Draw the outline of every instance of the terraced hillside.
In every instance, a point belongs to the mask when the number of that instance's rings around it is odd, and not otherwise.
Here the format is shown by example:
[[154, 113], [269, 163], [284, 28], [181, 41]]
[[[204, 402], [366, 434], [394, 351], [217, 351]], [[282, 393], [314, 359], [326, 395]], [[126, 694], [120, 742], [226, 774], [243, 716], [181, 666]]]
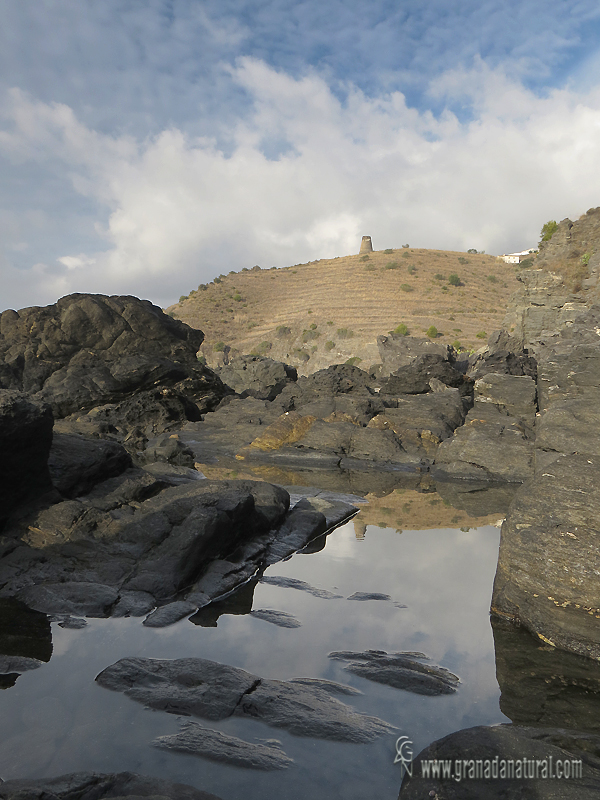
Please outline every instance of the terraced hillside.
[[516, 274], [520, 270], [490, 255], [406, 248], [318, 261], [267, 270], [257, 267], [221, 276], [208, 285], [202, 285], [165, 310], [193, 327], [202, 328], [206, 337], [201, 350], [210, 366], [218, 365], [226, 346], [237, 352], [261, 354], [296, 365], [303, 374], [354, 358], [363, 368], [380, 361], [375, 339], [403, 324], [411, 335], [422, 336], [434, 325], [438, 340], [445, 343], [459, 343], [463, 349], [480, 348], [489, 334], [500, 327], [511, 295], [517, 287]]

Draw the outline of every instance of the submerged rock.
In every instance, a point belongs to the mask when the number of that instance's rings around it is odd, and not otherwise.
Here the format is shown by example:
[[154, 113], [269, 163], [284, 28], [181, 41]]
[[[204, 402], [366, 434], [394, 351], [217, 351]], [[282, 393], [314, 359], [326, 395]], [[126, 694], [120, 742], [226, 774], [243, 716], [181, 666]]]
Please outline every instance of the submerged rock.
[[360, 592], [356, 592], [347, 598], [349, 600], [365, 601], [370, 600], [391, 601], [391, 596], [387, 594], [379, 593]]
[[420, 653], [397, 653], [389, 654], [383, 651], [370, 650], [365, 652], [340, 651], [330, 653], [329, 658], [350, 662], [344, 667], [348, 671], [372, 681], [424, 695], [437, 695], [454, 693], [457, 689], [460, 679], [444, 668], [421, 663], [427, 657]]
[[380, 719], [357, 713], [350, 707], [335, 698], [331, 694], [347, 693], [345, 687], [338, 689], [329, 682], [283, 681], [263, 679], [238, 668], [203, 659], [191, 658], [166, 661], [144, 658], [126, 658], [103, 670], [95, 680], [105, 688], [123, 692], [129, 697], [154, 709], [197, 716], [204, 719], [219, 720], [233, 715], [255, 718], [275, 727], [283, 728], [297, 735], [348, 742], [367, 742], [393, 730], [392, 726]]
[[269, 609], [258, 609], [250, 612], [250, 615], [256, 618], [284, 628], [297, 628], [301, 626], [301, 623], [292, 615], [285, 612]]
[[216, 730], [208, 729], [197, 723], [187, 722], [181, 726], [181, 730], [176, 734], [159, 737], [152, 742], [154, 746], [164, 749], [187, 753], [205, 758], [212, 761], [225, 763], [240, 767], [262, 770], [272, 770], [285, 769], [295, 762], [286, 754], [277, 740], [268, 740], [264, 743], [252, 743]]
[[51, 778], [10, 780], [0, 784], [0, 800], [69, 800], [76, 798], [80, 800], [102, 800], [106, 798], [131, 798], [135, 800], [142, 798], [165, 798], [165, 800], [220, 800], [217, 796], [184, 784], [175, 783], [157, 778], [142, 776], [129, 772], [110, 774], [79, 772]]
[[343, 596], [331, 592], [327, 590], [317, 588], [312, 586], [306, 582], [298, 579], [279, 576], [264, 576], [259, 579], [261, 583], [278, 586], [284, 588], [291, 588], [303, 591], [321, 599], [337, 599]]

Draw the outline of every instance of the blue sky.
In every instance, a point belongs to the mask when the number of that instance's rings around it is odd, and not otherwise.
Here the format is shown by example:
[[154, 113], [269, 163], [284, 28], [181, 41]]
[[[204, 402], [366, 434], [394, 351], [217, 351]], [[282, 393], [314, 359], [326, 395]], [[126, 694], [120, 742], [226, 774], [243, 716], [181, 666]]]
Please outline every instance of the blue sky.
[[531, 247], [546, 219], [577, 216], [600, 203], [600, 5], [588, 0], [486, 0], [360, 1], [219, 0], [0, 0], [0, 309], [50, 303], [71, 290], [137, 294], [164, 306], [220, 273], [253, 265], [278, 266], [357, 251], [362, 234], [371, 234], [376, 248], [410, 245], [500, 252]]

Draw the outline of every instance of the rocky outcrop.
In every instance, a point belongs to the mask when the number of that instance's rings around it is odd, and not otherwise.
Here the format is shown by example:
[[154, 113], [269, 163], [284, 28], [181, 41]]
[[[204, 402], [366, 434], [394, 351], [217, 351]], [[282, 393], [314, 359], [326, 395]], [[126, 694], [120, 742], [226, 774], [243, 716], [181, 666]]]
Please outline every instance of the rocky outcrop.
[[438, 343], [427, 338], [414, 337], [391, 333], [391, 334], [377, 337], [377, 345], [382, 363], [372, 368], [372, 373], [380, 377], [386, 377], [402, 368], [408, 367], [418, 359], [434, 356], [439, 358], [444, 362], [453, 363], [455, 354], [452, 347]]
[[380, 719], [358, 713], [331, 695], [344, 693], [345, 687], [326, 681], [307, 682], [303, 679], [286, 681], [264, 679], [238, 668], [199, 658], [176, 659], [168, 661], [145, 658], [126, 658], [105, 669], [97, 676], [96, 681], [105, 688], [122, 692], [132, 699], [154, 709], [195, 716], [203, 719], [218, 720], [233, 716], [262, 721], [271, 726], [285, 729], [298, 736], [305, 736], [343, 742], [369, 742], [380, 736], [393, 730], [392, 726]]
[[51, 489], [52, 484], [48, 467], [48, 457], [52, 440], [52, 429], [53, 421], [51, 409], [48, 405], [32, 402], [20, 391], [0, 390], [0, 530], [13, 509], [22, 501], [30, 499]]
[[190, 786], [160, 779], [142, 776], [129, 772], [110, 774], [79, 772], [52, 778], [13, 780], [0, 783], [0, 800], [45, 800], [50, 797], [54, 800], [70, 800], [75, 797], [79, 800], [104, 800], [104, 798], [130, 798], [134, 800], [138, 798], [165, 798], [165, 800], [220, 800], [216, 796]]
[[283, 389], [286, 385], [297, 380], [297, 372], [295, 368], [284, 363], [260, 356], [241, 355], [230, 359], [229, 363], [216, 371], [222, 381], [241, 397], [252, 397], [262, 400], [273, 400]]
[[600, 460], [597, 456], [572, 455], [560, 457], [520, 488], [502, 528], [499, 558], [492, 599], [492, 612], [518, 622], [550, 645], [600, 660], [600, 551], [598, 545], [600, 538], [600, 484], [598, 469]]
[[536, 386], [532, 377], [490, 373], [475, 381], [475, 400], [473, 408], [468, 412], [464, 425], [456, 430], [454, 436], [442, 443], [437, 451], [433, 475], [443, 480], [454, 479], [471, 479], [522, 482], [532, 475], [534, 470], [534, 426], [536, 414]]
[[164, 471], [131, 469], [98, 485], [86, 495], [33, 510], [29, 516], [24, 516], [3, 540], [0, 555], [0, 597], [18, 597], [31, 608], [51, 614], [100, 617], [113, 616], [144, 616], [160, 605], [160, 612], [147, 621], [154, 627], [175, 622], [248, 580], [262, 566], [286, 557], [355, 512], [349, 504], [307, 499], [288, 511], [289, 495], [284, 489], [260, 482], [201, 480], [198, 472], [165, 466]]
[[[32, 400], [49, 404], [56, 419], [75, 415], [74, 421], [88, 429], [73, 431], [101, 436], [110, 433], [141, 440], [151, 426], [153, 436], [186, 419], [199, 419], [202, 413], [214, 407], [227, 392], [218, 378], [198, 362], [196, 355], [204, 334], [168, 316], [150, 302], [131, 297], [77, 294], [64, 297], [51, 306], [4, 311], [0, 316], [0, 388], [26, 392]], [[84, 413], [101, 406], [101, 412], [95, 416]]]

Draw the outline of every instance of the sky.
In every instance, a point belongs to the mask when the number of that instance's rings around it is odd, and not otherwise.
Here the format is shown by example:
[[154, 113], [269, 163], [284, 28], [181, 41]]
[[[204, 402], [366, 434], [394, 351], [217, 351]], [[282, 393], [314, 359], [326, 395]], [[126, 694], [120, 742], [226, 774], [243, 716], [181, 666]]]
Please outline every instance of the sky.
[[362, 235], [371, 235], [375, 250], [403, 245], [464, 251], [473, 248], [496, 254], [535, 247], [543, 223], [551, 219], [577, 218], [600, 200], [600, 3], [589, 0], [303, 0], [0, 0], [0, 310], [50, 304], [72, 291], [137, 295], [164, 307], [218, 275], [254, 266], [279, 267], [358, 252]]

